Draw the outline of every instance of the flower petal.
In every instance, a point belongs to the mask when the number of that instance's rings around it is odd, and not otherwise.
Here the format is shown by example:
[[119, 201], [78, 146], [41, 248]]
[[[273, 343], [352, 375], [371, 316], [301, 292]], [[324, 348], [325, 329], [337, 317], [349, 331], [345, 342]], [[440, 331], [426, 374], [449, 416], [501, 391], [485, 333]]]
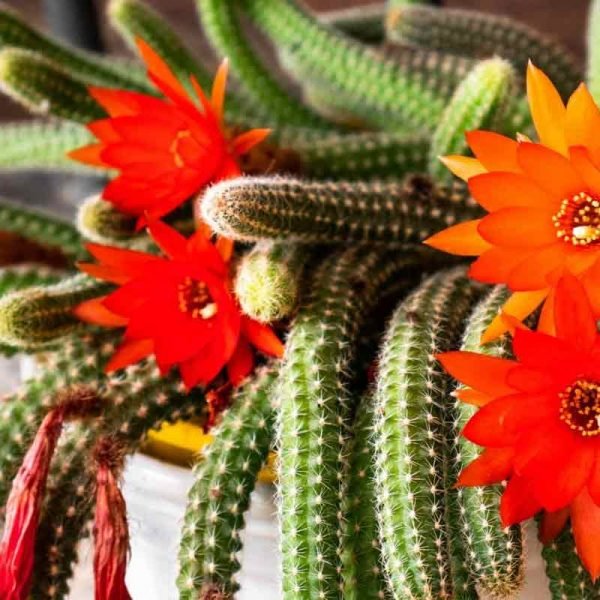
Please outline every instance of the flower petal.
[[600, 505], [600, 447], [596, 451], [596, 458], [595, 462], [588, 484], [588, 488], [590, 495], [596, 504]]
[[545, 512], [543, 515], [539, 530], [539, 537], [541, 542], [545, 545], [547, 545], [553, 541], [562, 531], [566, 526], [570, 513], [570, 508], [568, 507], [554, 512]]
[[95, 167], [106, 168], [111, 168], [101, 157], [104, 146], [101, 144], [91, 144], [71, 151], [66, 154], [72, 160]]
[[223, 114], [226, 88], [229, 69], [229, 62], [226, 57], [221, 63], [218, 69], [213, 82], [211, 97], [211, 103], [216, 117], [219, 123], [221, 123], [223, 118]]
[[587, 149], [580, 146], [569, 148], [571, 162], [585, 183], [587, 188], [595, 195], [600, 196], [600, 170], [593, 164]]
[[430, 237], [423, 242], [425, 244], [442, 251], [452, 254], [464, 256], [472, 256], [481, 254], [492, 247], [488, 242], [483, 239], [477, 230], [482, 220], [472, 220], [452, 226]]
[[531, 112], [540, 141], [545, 145], [563, 154], [567, 152], [567, 142], [565, 133], [566, 119], [566, 109], [560, 95], [548, 77], [530, 61], [527, 72], [527, 93]]
[[247, 153], [251, 149], [265, 140], [267, 136], [271, 133], [271, 129], [252, 129], [236, 137], [232, 143], [232, 150], [235, 155], [239, 156]]
[[528, 255], [527, 259], [513, 269], [508, 277], [507, 284], [512, 291], [525, 291], [538, 290], [542, 288], [549, 287], [551, 283], [549, 279], [551, 275], [557, 268], [561, 268], [564, 264], [567, 255], [563, 243], [557, 242], [548, 246], [536, 250], [535, 252]]
[[448, 155], [450, 156], [440, 157], [440, 161], [455, 175], [464, 181], [468, 181], [472, 177], [487, 172], [486, 168], [482, 165], [480, 161], [474, 158], [457, 155]]
[[244, 335], [253, 346], [265, 354], [279, 358], [283, 356], [285, 347], [273, 331], [271, 327], [267, 326], [247, 317], [242, 316], [241, 325], [242, 323], [242, 331]]
[[104, 302], [106, 296], [102, 296], [84, 302], [78, 305], [73, 311], [78, 318], [88, 323], [94, 324], [107, 327], [122, 327], [127, 325], [128, 319], [122, 317], [112, 312], [105, 307]]
[[537, 249], [509, 248], [494, 246], [480, 255], [471, 265], [469, 269], [469, 277], [478, 281], [485, 283], [506, 283], [509, 279], [511, 274], [518, 266], [527, 261], [530, 256], [538, 251]]
[[105, 372], [110, 373], [122, 369], [138, 362], [146, 358], [153, 353], [154, 347], [152, 340], [129, 340], [122, 343], [117, 349], [105, 367]]
[[248, 342], [242, 337], [241, 337], [236, 349], [227, 365], [228, 375], [231, 382], [236, 387], [240, 385], [245, 378], [249, 375], [253, 368], [254, 364], [254, 355]]
[[147, 226], [150, 234], [161, 250], [171, 258], [175, 259], [185, 257], [187, 253], [188, 240], [177, 231], [158, 220], [149, 221]]
[[512, 461], [514, 454], [514, 450], [511, 446], [506, 448], [495, 448], [487, 449], [475, 460], [468, 465], [461, 473], [458, 481], [457, 486], [483, 486], [495, 484], [507, 479], [512, 474]]
[[600, 506], [594, 502], [587, 490], [583, 490], [581, 494], [576, 498], [572, 505], [571, 512], [571, 518], [573, 533], [578, 554], [581, 560], [594, 582], [600, 577], [600, 545], [597, 540], [600, 540]]
[[552, 213], [545, 210], [522, 207], [512, 207], [499, 210], [483, 218], [478, 227], [478, 231], [485, 240], [494, 245], [505, 246], [517, 248], [529, 248], [549, 245], [557, 242], [556, 230], [552, 221]]
[[468, 143], [475, 156], [488, 171], [507, 171], [517, 173], [521, 171], [517, 161], [517, 152], [518, 142], [515, 141], [503, 135], [489, 131], [478, 130], [467, 132], [466, 137]]
[[458, 400], [462, 402], [473, 406], [480, 407], [484, 406], [493, 400], [493, 397], [478, 391], [474, 390], [470, 388], [463, 388], [455, 391], [454, 394]]
[[586, 85], [583, 82], [572, 95], [567, 105], [566, 130], [567, 140], [569, 146], [582, 146], [589, 150], [592, 160], [599, 165], [600, 157], [600, 111], [589, 91]]
[[506, 395], [495, 399], [483, 407], [469, 420], [462, 433], [465, 438], [474, 443], [482, 446], [494, 448], [500, 448], [505, 447], [515, 442], [514, 437], [507, 434], [504, 428], [504, 422], [507, 416], [513, 407], [515, 399], [512, 395]]
[[522, 522], [532, 517], [541, 509], [541, 505], [537, 501], [531, 491], [529, 481], [525, 478], [513, 476], [510, 480], [502, 496], [500, 508], [501, 519], [504, 526], [508, 527]]

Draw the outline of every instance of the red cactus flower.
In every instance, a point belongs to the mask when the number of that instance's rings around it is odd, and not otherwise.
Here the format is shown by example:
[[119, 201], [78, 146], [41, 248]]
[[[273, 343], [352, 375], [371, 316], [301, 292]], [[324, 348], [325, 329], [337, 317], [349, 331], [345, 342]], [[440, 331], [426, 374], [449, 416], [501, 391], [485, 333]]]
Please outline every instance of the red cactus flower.
[[590, 302], [581, 283], [573, 275], [565, 275], [557, 283], [555, 295], [554, 326], [557, 336], [516, 328], [513, 344], [514, 361], [466, 352], [448, 352], [439, 357], [446, 370], [470, 389], [460, 391], [459, 396], [463, 401], [478, 405], [480, 409], [466, 425], [463, 434], [467, 439], [485, 448], [481, 455], [460, 474], [459, 485], [478, 486], [509, 480], [501, 502], [501, 515], [504, 525], [510, 525], [525, 520], [542, 510], [547, 512], [542, 533], [546, 541], [561, 530], [570, 515], [579, 556], [594, 580], [600, 576], [600, 413], [600, 337]]
[[109, 326], [126, 326], [124, 340], [106, 367], [108, 373], [128, 366], [150, 355], [154, 355], [162, 372], [166, 372], [173, 366], [178, 364], [185, 385], [189, 388], [199, 384], [208, 384], [227, 365], [230, 379], [236, 385], [253, 369], [254, 361], [251, 345], [269, 355], [282, 356], [283, 345], [270, 328], [242, 315], [230, 288], [227, 266], [216, 248], [200, 230], [188, 239], [161, 222], [153, 222], [148, 226], [152, 237], [167, 256], [157, 256], [146, 253], [93, 244], [87, 248], [100, 264], [81, 264], [80, 269], [93, 276], [120, 285], [119, 289], [106, 296], [82, 303], [75, 311], [80, 318], [89, 322]]
[[234, 137], [223, 122], [223, 111], [227, 73], [227, 61], [223, 62], [215, 77], [211, 99], [207, 98], [194, 77], [189, 78], [197, 98], [191, 96], [161, 58], [143, 40], [137, 40], [137, 45], [148, 70], [148, 78], [164, 97], [160, 98], [136, 92], [94, 87], [90, 87], [90, 93], [108, 113], [109, 117], [89, 123], [88, 128], [100, 142], [73, 151], [68, 155], [73, 159], [86, 164], [117, 169], [119, 173], [104, 190], [103, 197], [124, 213], [156, 219], [168, 213], [209, 184], [240, 175], [239, 158], [266, 137], [270, 131], [263, 129], [255, 129]]

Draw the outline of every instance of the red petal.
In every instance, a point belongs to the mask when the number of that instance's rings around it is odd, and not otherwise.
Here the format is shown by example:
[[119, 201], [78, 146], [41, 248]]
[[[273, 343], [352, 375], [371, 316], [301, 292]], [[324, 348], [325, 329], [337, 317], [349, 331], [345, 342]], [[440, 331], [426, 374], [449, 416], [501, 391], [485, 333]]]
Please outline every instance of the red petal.
[[529, 481], [525, 478], [514, 476], [509, 482], [503, 495], [501, 500], [500, 511], [502, 522], [506, 527], [520, 523], [534, 516], [541, 509], [541, 505], [536, 501], [534, 496], [531, 492]]
[[118, 268], [114, 267], [91, 263], [77, 263], [77, 268], [84, 273], [85, 273], [96, 279], [106, 281], [117, 284], [122, 285], [130, 281], [131, 277], [122, 273]]
[[600, 540], [600, 506], [593, 501], [586, 489], [575, 500], [572, 505], [571, 512], [571, 520], [575, 542], [578, 554], [581, 560], [594, 582], [600, 577], [600, 545], [597, 540]]
[[110, 167], [101, 157], [102, 151], [104, 150], [105, 146], [101, 144], [91, 144], [71, 151], [66, 155], [72, 160], [95, 167], [110, 168]]
[[250, 374], [254, 366], [254, 356], [250, 346], [245, 339], [241, 338], [236, 349], [227, 366], [229, 378], [234, 387], [240, 385], [245, 378]]
[[251, 149], [265, 140], [272, 131], [269, 129], [254, 129], [237, 136], [232, 143], [232, 151], [238, 156], [245, 154]]
[[483, 218], [478, 228], [479, 232], [484, 239], [493, 245], [506, 246], [516, 248], [527, 248], [543, 246], [557, 243], [556, 230], [552, 221], [553, 214], [549, 211], [525, 207], [512, 207], [499, 210]]
[[600, 447], [596, 451], [595, 463], [591, 473], [590, 479], [588, 483], [588, 488], [590, 495], [596, 504], [600, 505]]
[[515, 441], [514, 436], [508, 435], [504, 427], [504, 422], [510, 411], [513, 407], [515, 400], [514, 396], [504, 396], [494, 400], [483, 407], [472, 417], [463, 430], [463, 435], [469, 440], [476, 444], [487, 447], [501, 448], [509, 445]]
[[471, 266], [468, 273], [470, 277], [484, 283], [506, 283], [509, 279], [512, 272], [522, 264], [527, 262], [530, 256], [536, 253], [538, 249], [509, 248], [494, 246], [490, 246], [490, 249], [482, 253], [476, 261]]
[[446, 371], [456, 379], [466, 385], [491, 396], [501, 396], [512, 394], [515, 390], [506, 383], [507, 374], [518, 364], [513, 361], [472, 352], [460, 351], [451, 351], [436, 356]]
[[494, 399], [490, 396], [469, 388], [462, 389], [456, 390], [455, 395], [461, 402], [478, 407], [484, 406]]
[[145, 266], [153, 262], [160, 262], [161, 259], [148, 253], [93, 243], [88, 243], [85, 248], [102, 264], [120, 269], [125, 274], [131, 276], [135, 276], [139, 274], [140, 268]]
[[253, 346], [265, 354], [279, 358], [283, 356], [285, 347], [270, 327], [242, 315], [242, 330], [244, 335]]
[[187, 239], [174, 229], [165, 224], [161, 221], [156, 220], [148, 221], [148, 229], [153, 239], [162, 251], [171, 258], [175, 259], [185, 257], [187, 253]]
[[546, 511], [543, 515], [539, 530], [539, 537], [541, 542], [545, 545], [550, 543], [559, 535], [566, 525], [570, 514], [570, 507], [566, 507], [558, 511], [550, 513]]
[[105, 372], [110, 373], [125, 368], [146, 358], [154, 352], [154, 343], [150, 340], [130, 340], [122, 343], [117, 349], [105, 367]]
[[107, 112], [112, 117], [135, 114], [139, 109], [139, 99], [142, 95], [138, 93], [102, 87], [90, 86], [88, 90], [90, 94]]
[[220, 124], [222, 122], [226, 87], [229, 68], [229, 63], [226, 57], [220, 64], [213, 82], [211, 98], [211, 103], [217, 119]]
[[86, 322], [107, 327], [121, 327], [127, 325], [128, 319], [122, 317], [112, 312], [105, 307], [104, 302], [106, 296], [101, 297], [86, 301], [78, 305], [73, 312], [78, 318]]
[[482, 486], [494, 484], [502, 481], [508, 479], [512, 472], [512, 461], [514, 454], [514, 450], [511, 446], [506, 448], [487, 449], [482, 453], [480, 457], [468, 465], [461, 473], [457, 485], [460, 486]]

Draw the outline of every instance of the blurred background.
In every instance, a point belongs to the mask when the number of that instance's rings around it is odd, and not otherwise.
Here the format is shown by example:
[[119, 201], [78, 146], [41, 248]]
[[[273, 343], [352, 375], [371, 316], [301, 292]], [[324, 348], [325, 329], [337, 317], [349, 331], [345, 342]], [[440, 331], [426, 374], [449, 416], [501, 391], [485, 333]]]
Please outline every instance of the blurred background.
[[[586, 16], [589, 0], [569, 0], [565, 3], [561, 0], [444, 0], [443, 5], [453, 7], [461, 7], [508, 15], [521, 20], [550, 35], [561, 41], [583, 60]], [[199, 38], [193, 0], [147, 0], [148, 4], [155, 6], [179, 31], [190, 47], [195, 48], [199, 54], [207, 49]], [[61, 7], [86, 2], [89, 0], [4, 0], [6, 4], [26, 15], [30, 23], [46, 28], [48, 16], [55, 21]], [[374, 3], [368, 0], [306, 0], [307, 5], [318, 11], [346, 8]], [[100, 39], [107, 52], [122, 54], [127, 51], [117, 37], [100, 18]], [[0, 100], [0, 119], [6, 120], [26, 117], [25, 113], [3, 97]], [[96, 13], [101, 16], [106, 4], [106, 0], [95, 0]], [[55, 23], [59, 27], [67, 25], [64, 21]]]

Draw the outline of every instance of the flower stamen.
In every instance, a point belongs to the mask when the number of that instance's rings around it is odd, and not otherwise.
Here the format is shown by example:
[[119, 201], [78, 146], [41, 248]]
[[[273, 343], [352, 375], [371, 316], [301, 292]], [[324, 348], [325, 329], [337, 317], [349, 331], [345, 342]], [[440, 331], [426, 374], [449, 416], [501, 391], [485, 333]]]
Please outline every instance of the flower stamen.
[[582, 192], [563, 200], [559, 210], [552, 218], [556, 230], [556, 234], [559, 239], [574, 246], [587, 246], [600, 242], [600, 199], [594, 197], [585, 192]]
[[195, 318], [209, 319], [216, 315], [218, 310], [218, 306], [213, 300], [207, 285], [204, 282], [195, 280], [190, 277], [186, 277], [178, 286], [178, 305], [181, 312], [188, 314]]
[[561, 401], [560, 414], [561, 420], [567, 424], [569, 428], [585, 437], [590, 437], [600, 435], [600, 383], [586, 380], [578, 380], [559, 393], [559, 397]]

